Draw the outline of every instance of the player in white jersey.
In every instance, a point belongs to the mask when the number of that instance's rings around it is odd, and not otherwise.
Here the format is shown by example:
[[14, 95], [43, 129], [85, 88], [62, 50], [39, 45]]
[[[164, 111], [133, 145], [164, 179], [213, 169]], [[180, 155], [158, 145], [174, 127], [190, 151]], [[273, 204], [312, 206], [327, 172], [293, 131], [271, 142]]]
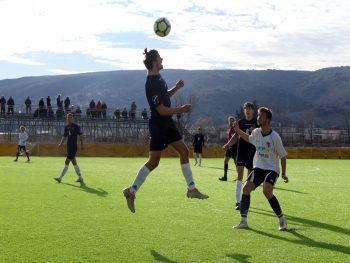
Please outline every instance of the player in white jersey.
[[240, 223], [233, 227], [238, 229], [248, 227], [247, 220], [247, 216], [250, 204], [250, 193], [263, 183], [263, 192], [273, 210], [279, 219], [279, 230], [287, 230], [287, 223], [284, 217], [279, 203], [277, 199], [273, 194], [274, 186], [279, 176], [280, 171], [279, 164], [279, 160], [281, 160], [282, 176], [285, 183], [289, 182], [286, 173], [286, 159], [287, 153], [284, 148], [280, 137], [277, 132], [276, 132], [270, 128], [270, 124], [272, 117], [272, 113], [270, 109], [261, 106], [258, 111], [258, 116], [257, 120], [260, 127], [253, 130], [251, 136], [240, 130], [238, 123], [234, 124], [235, 131], [241, 138], [255, 146], [256, 150], [253, 161], [253, 170], [248, 177], [243, 189], [242, 200], [240, 209], [241, 219]]
[[18, 148], [16, 155], [16, 159], [13, 161], [17, 162], [18, 160], [19, 155], [23, 152], [26, 154], [27, 158], [27, 162], [30, 162], [30, 158], [26, 148], [26, 143], [29, 137], [29, 136], [25, 130], [27, 129], [23, 126], [20, 126], [20, 131], [19, 135]]

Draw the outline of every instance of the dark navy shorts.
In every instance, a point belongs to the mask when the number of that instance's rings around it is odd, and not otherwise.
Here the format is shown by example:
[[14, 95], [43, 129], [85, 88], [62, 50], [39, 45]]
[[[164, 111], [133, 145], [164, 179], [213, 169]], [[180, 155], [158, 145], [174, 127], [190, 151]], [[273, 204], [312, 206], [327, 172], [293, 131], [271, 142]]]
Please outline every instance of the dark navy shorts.
[[74, 159], [76, 156], [77, 151], [77, 147], [67, 147], [67, 159]]
[[20, 151], [26, 152], [26, 146], [24, 146], [18, 145], [18, 152], [22, 152]]
[[202, 151], [202, 145], [201, 144], [199, 145], [195, 145], [194, 148], [194, 152], [196, 153], [200, 153], [201, 155]]
[[149, 121], [150, 143], [150, 151], [159, 151], [163, 150], [170, 144], [174, 142], [178, 141], [182, 139], [182, 137], [179, 132], [172, 119], [159, 121], [160, 120], [154, 120], [150, 119]]
[[237, 147], [231, 147], [227, 149], [225, 153], [225, 156], [228, 157], [233, 158], [235, 161], [236, 162], [237, 151]]
[[242, 147], [238, 147], [237, 156], [237, 166], [244, 166], [248, 169], [251, 170], [253, 167], [253, 160], [255, 152], [255, 148], [251, 149], [252, 148]]

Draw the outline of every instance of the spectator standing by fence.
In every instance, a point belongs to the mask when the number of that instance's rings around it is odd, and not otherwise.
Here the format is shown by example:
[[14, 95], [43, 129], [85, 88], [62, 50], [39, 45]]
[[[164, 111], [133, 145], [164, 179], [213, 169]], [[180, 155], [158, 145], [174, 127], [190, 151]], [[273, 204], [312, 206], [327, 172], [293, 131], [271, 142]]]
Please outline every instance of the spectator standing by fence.
[[26, 114], [30, 114], [31, 112], [31, 102], [32, 104], [30, 97], [28, 96], [25, 101], [26, 109]]
[[8, 108], [8, 112], [6, 113], [10, 114], [10, 112], [13, 116], [14, 112], [14, 107], [15, 103], [13, 98], [12, 97], [11, 95], [7, 102]]
[[70, 99], [71, 98], [67, 97], [66, 98], [64, 101], [64, 108], [66, 113], [69, 112], [70, 103], [71, 103]]
[[2, 96], [0, 100], [1, 112], [1, 114], [5, 114], [5, 110], [6, 100], [4, 96]]

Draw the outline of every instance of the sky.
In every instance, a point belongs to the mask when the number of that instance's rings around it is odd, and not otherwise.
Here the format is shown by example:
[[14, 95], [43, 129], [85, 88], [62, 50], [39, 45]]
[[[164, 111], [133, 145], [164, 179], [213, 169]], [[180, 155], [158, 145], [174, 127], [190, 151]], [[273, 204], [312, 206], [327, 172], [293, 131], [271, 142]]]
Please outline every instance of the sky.
[[[244, 0], [165, 0], [161, 1], [151, 0], [0, 0], [0, 79], [16, 78], [27, 76], [70, 74], [86, 72], [140, 69], [145, 69], [142, 61], [144, 48], [157, 49], [162, 57], [164, 68], [196, 70], [233, 69], [250, 69], [315, 70], [327, 67], [345, 66], [350, 64], [350, 4], [348, 0]], [[160, 17], [167, 17], [172, 27], [169, 36], [162, 38], [153, 33], [154, 21]]]

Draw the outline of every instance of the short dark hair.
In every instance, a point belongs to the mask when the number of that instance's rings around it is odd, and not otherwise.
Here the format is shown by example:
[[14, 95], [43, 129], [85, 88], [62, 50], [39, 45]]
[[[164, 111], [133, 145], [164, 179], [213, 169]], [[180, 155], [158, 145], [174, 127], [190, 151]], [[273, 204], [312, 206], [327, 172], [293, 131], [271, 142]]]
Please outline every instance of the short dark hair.
[[246, 103], [245, 101], [243, 108], [245, 109], [246, 108], [250, 108], [254, 110], [255, 110], [255, 107], [253, 103], [248, 101]]
[[271, 122], [272, 118], [272, 112], [269, 108], [265, 107], [260, 107], [258, 110], [258, 112], [264, 112], [266, 116], [266, 118], [270, 120]]
[[149, 51], [148, 52], [146, 47], [144, 50], [144, 58], [143, 62], [147, 69], [150, 70], [153, 68], [153, 62], [156, 61], [158, 55], [159, 55], [158, 51], [153, 49]]

